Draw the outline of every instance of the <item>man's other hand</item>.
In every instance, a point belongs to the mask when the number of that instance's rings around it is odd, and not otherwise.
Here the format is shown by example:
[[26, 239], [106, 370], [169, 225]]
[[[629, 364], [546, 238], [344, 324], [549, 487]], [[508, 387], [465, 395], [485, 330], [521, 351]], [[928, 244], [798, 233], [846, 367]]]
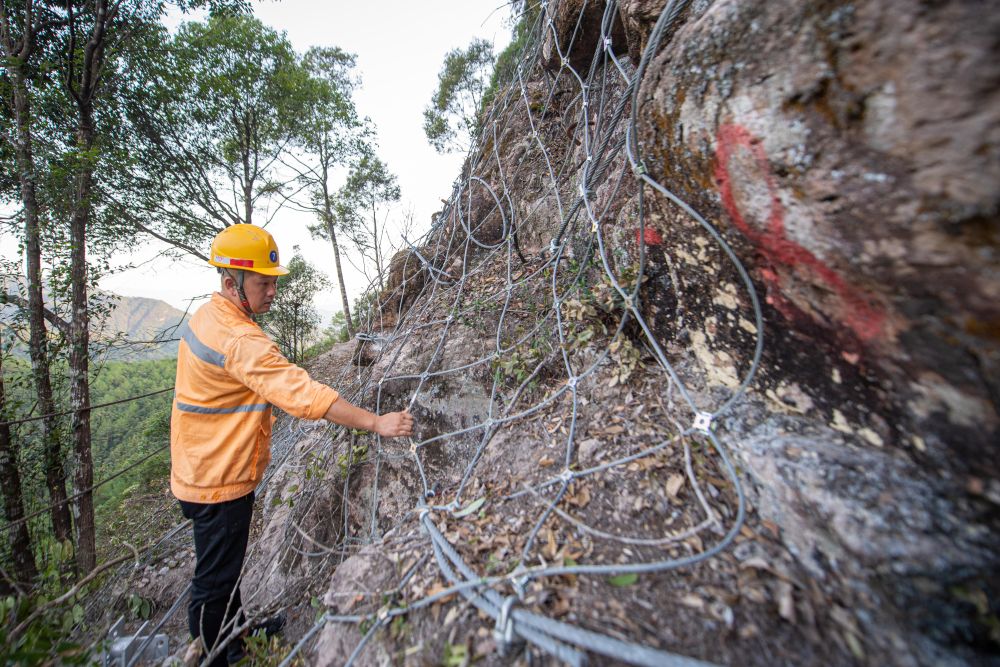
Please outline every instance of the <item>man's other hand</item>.
[[411, 414], [407, 411], [388, 413], [378, 416], [375, 421], [374, 431], [384, 437], [393, 437], [412, 436], [414, 419]]

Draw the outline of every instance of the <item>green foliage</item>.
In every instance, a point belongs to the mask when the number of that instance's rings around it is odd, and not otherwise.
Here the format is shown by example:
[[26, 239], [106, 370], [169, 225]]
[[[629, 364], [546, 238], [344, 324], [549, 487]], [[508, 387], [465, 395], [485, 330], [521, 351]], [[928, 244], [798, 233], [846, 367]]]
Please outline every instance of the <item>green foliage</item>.
[[346, 318], [343, 311], [337, 311], [332, 317], [329, 325], [322, 331], [318, 340], [305, 350], [303, 357], [304, 360], [308, 360], [313, 359], [329, 351], [334, 345], [348, 341], [350, 338], [346, 324]]
[[481, 114], [485, 114], [489, 109], [498, 92], [515, 79], [517, 69], [531, 40], [532, 29], [539, 15], [541, 6], [540, 2], [524, 1], [521, 7], [515, 7], [515, 11], [520, 10], [520, 14], [515, 21], [512, 31], [512, 40], [496, 60], [489, 84], [483, 94]]
[[352, 466], [365, 462], [368, 452], [368, 446], [363, 444], [358, 445], [353, 445], [350, 449], [349, 453], [340, 454], [337, 458], [337, 464], [339, 473], [342, 478], [346, 477]]
[[298, 127], [308, 88], [308, 75], [298, 64], [293, 50], [287, 39], [251, 16], [215, 14], [205, 23], [192, 22], [182, 25], [174, 42], [174, 66], [171, 90], [182, 94], [181, 99], [190, 105], [183, 110], [187, 118], [196, 124], [191, 130], [212, 132], [223, 164], [234, 170], [242, 170], [244, 157], [259, 150], [271, 154], [278, 149], [278, 143], [290, 137]]
[[635, 573], [626, 573], [609, 577], [608, 581], [612, 586], [619, 587], [631, 586], [637, 582], [639, 576]]
[[391, 638], [398, 641], [406, 638], [409, 633], [410, 629], [405, 616], [406, 615], [400, 614], [393, 617], [389, 625], [389, 634]]
[[372, 319], [377, 312], [378, 296], [378, 292], [374, 290], [368, 290], [363, 294], [356, 298], [352, 310], [352, 315], [355, 330], [366, 330]]
[[468, 645], [462, 644], [453, 644], [449, 642], [445, 644], [444, 651], [441, 662], [442, 667], [458, 667], [469, 664], [470, 658]]
[[[120, 212], [188, 251], [204, 252], [209, 239], [223, 227], [242, 222], [262, 222], [256, 214], [280, 195], [286, 184], [278, 162], [290, 144], [300, 137], [311, 117], [310, 104], [321, 91], [301, 64], [287, 38], [248, 15], [224, 12], [211, 15], [207, 22], [184, 23], [173, 38], [163, 32], [151, 35], [147, 59], [133, 64], [128, 117], [136, 136], [132, 149], [131, 170], [121, 186], [135, 199]], [[157, 165], [154, 173], [146, 171], [146, 165]]]
[[[169, 443], [170, 392], [93, 410], [91, 414], [94, 481], [98, 482], [135, 463]], [[146, 540], [146, 534], [136, 536], [122, 530], [117, 513], [123, 501], [164, 483], [169, 473], [169, 451], [164, 451], [95, 490], [96, 523], [106, 547], [121, 541]], [[90, 401], [94, 404], [103, 404], [171, 387], [175, 378], [175, 359], [135, 362], [108, 362], [92, 368]], [[38, 421], [13, 427], [20, 446], [18, 454], [27, 512], [45, 507], [49, 501], [44, 482], [41, 433]], [[4, 359], [3, 371], [6, 394], [6, 418], [24, 417], [35, 403], [34, 388], [30, 380], [30, 366], [24, 359]], [[31, 520], [31, 531], [40, 545], [44, 545], [50, 526], [47, 515]], [[60, 382], [56, 383], [57, 410], [69, 409], [68, 397]], [[53, 365], [53, 377], [56, 381], [67, 378], [68, 372], [63, 362]], [[61, 432], [69, 432], [69, 416], [60, 416]]]
[[[84, 622], [85, 615], [82, 603], [88, 591], [85, 587], [61, 604], [48, 606], [49, 602], [66, 594], [68, 585], [65, 580], [65, 575], [74, 558], [73, 546], [69, 541], [62, 543], [45, 537], [39, 544], [44, 567], [30, 596], [9, 596], [0, 600], [0, 661], [9, 665], [31, 665], [55, 662], [59, 664], [90, 664], [93, 659], [83, 647], [67, 639], [71, 630]], [[14, 630], [33, 615], [34, 619], [14, 636]]]
[[338, 193], [337, 216], [342, 227], [364, 259], [374, 262], [377, 274], [378, 288], [382, 288], [384, 266], [386, 262], [384, 251], [385, 224], [380, 223], [380, 215], [387, 206], [399, 201], [401, 194], [396, 177], [380, 159], [369, 148], [365, 148], [351, 167], [346, 182]]
[[488, 79], [495, 63], [491, 42], [475, 38], [465, 49], [454, 49], [446, 55], [438, 77], [438, 85], [429, 104], [424, 111], [424, 132], [432, 146], [440, 153], [458, 151], [467, 152], [480, 133], [480, 115]]
[[[529, 377], [552, 349], [551, 342], [536, 336], [526, 341], [509, 353], [501, 357], [494, 357], [491, 361], [491, 367], [498, 380], [504, 380], [508, 383], [519, 385]], [[534, 379], [529, 385], [528, 389], [534, 389]]]
[[277, 293], [269, 312], [259, 317], [258, 322], [271, 336], [291, 362], [299, 363], [303, 360], [305, 351], [312, 341], [320, 320], [319, 315], [313, 304], [314, 297], [321, 290], [329, 287], [329, 280], [312, 265], [302, 258], [295, 247], [296, 253], [286, 265], [290, 273], [279, 279]]
[[[292, 648], [278, 636], [269, 637], [261, 631], [257, 632], [244, 638], [245, 656], [236, 664], [245, 667], [275, 667], [281, 664]], [[298, 655], [290, 664], [299, 667], [305, 663]]]
[[133, 593], [128, 596], [127, 605], [129, 610], [135, 619], [140, 620], [148, 620], [152, 613], [152, 601]]
[[78, 665], [89, 664], [93, 659], [83, 647], [65, 638], [74, 624], [74, 618], [82, 618], [82, 607], [77, 604], [64, 611], [44, 614], [16, 637], [9, 637], [9, 632], [47, 601], [41, 597], [28, 598], [9, 596], [0, 601], [0, 661], [7, 665], [34, 665], [45, 664]]
[[[586, 270], [573, 265], [570, 270], [577, 273], [577, 281], [583, 289], [579, 299], [565, 299], [561, 305], [562, 316], [567, 323], [566, 340], [569, 349], [579, 350], [592, 345], [595, 341], [608, 335], [609, 330], [604, 320], [614, 321], [620, 318], [626, 309], [625, 300], [607, 276], [602, 272], [600, 281], [591, 289], [585, 281]], [[623, 331], [607, 345], [614, 365], [609, 386], [624, 385], [641, 364], [642, 352]], [[617, 280], [628, 295], [634, 290], [638, 276], [638, 268], [634, 266], [625, 266]]]

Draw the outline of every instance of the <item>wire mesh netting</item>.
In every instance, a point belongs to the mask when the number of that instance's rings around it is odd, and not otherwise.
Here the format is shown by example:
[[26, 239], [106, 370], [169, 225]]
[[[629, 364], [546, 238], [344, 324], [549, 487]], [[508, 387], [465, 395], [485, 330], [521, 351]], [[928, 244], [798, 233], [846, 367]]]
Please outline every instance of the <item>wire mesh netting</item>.
[[[725, 549], [739, 532], [746, 512], [743, 490], [726, 448], [713, 431], [715, 420], [742, 396], [757, 371], [763, 344], [761, 310], [752, 283], [735, 254], [713, 225], [649, 174], [636, 130], [643, 99], [639, 89], [649, 62], [668, 39], [688, 3], [671, 0], [656, 21], [637, 65], [621, 54], [617, 3], [542, 3], [509, 83], [498, 92], [453, 192], [428, 234], [394, 257], [384, 289], [375, 289], [356, 351], [329, 379], [351, 400], [380, 412], [409, 408], [418, 422], [414, 439], [403, 442], [288, 420], [274, 438], [266, 526], [249, 549], [243, 595], [245, 605], [268, 612], [317, 591], [345, 559], [373, 545], [384, 554], [414, 554], [398, 560], [399, 576], [368, 596], [382, 600], [377, 610], [340, 614], [336, 590], [327, 595], [328, 608], [285, 659], [288, 664], [331, 623], [357, 623], [363, 632], [347, 663], [362, 655], [371, 638], [398, 619], [458, 595], [494, 620], [493, 637], [502, 653], [519, 639], [570, 664], [582, 664], [588, 651], [635, 664], [697, 664], [606, 626], [549, 591], [579, 577], [625, 586], [641, 575], [696, 565]], [[729, 301], [730, 318], [708, 316], [712, 327], [731, 329], [732, 348], [706, 360], [693, 353], [696, 316]], [[661, 237], [668, 214], [701, 250], [696, 258], [682, 257]], [[162, 543], [188, 549], [184, 531], [175, 530]], [[586, 31], [585, 13], [600, 14], [600, 35]], [[716, 365], [731, 369], [721, 383]], [[704, 268], [679, 272], [684, 262]]]

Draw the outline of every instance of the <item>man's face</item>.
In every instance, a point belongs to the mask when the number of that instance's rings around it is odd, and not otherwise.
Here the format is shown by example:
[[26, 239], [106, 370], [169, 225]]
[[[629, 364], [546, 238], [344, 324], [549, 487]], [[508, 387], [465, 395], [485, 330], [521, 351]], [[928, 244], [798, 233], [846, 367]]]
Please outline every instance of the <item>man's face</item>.
[[244, 283], [244, 290], [252, 310], [255, 314], [262, 314], [269, 311], [277, 292], [277, 277], [264, 275], [248, 271]]
[[[267, 276], [253, 272], [247, 271], [244, 278], [244, 291], [253, 313], [260, 314], [268, 312], [277, 292], [277, 276]], [[223, 276], [223, 289], [226, 296], [234, 303], [240, 305], [235, 272], [226, 272]]]

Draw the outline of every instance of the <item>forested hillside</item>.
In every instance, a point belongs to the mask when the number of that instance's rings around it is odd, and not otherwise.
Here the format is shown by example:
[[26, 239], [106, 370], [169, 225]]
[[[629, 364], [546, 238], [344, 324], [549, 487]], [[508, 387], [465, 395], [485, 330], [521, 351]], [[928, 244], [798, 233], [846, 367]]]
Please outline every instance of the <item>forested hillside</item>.
[[[357, 80], [352, 55], [332, 46], [296, 51], [286, 36], [256, 20], [243, 0], [172, 2], [84, 0], [55, 4], [38, 0], [0, 1], [0, 220], [6, 256], [0, 264], [3, 292], [0, 320], [0, 488], [7, 541], [0, 588], [7, 595], [0, 623], [9, 662], [88, 660], [96, 637], [82, 617], [78, 597], [106, 578], [108, 569], [136, 553], [159, 527], [133, 505], [127, 514], [134, 524], [121, 525], [120, 503], [137, 501], [165, 482], [165, 416], [172, 379], [171, 363], [116, 363], [173, 353], [184, 330], [181, 313], [148, 299], [114, 299], [96, 287], [104, 277], [133, 266], [155, 244], [158, 255], [206, 260], [210, 239], [229, 226], [247, 223], [268, 224], [287, 206], [305, 215], [331, 256], [345, 314], [349, 308], [338, 252], [345, 250], [377, 281], [400, 240], [385, 238], [386, 207], [400, 198], [394, 175], [378, 157], [370, 121], [357, 115], [351, 95]], [[285, 296], [264, 324], [293, 359], [303, 359], [317, 339], [319, 320], [310, 300], [322, 284], [311, 266], [286, 247], [283, 261], [296, 269], [283, 286]], [[335, 329], [325, 337], [330, 342], [342, 334]], [[90, 649], [75, 649], [82, 636]]]

